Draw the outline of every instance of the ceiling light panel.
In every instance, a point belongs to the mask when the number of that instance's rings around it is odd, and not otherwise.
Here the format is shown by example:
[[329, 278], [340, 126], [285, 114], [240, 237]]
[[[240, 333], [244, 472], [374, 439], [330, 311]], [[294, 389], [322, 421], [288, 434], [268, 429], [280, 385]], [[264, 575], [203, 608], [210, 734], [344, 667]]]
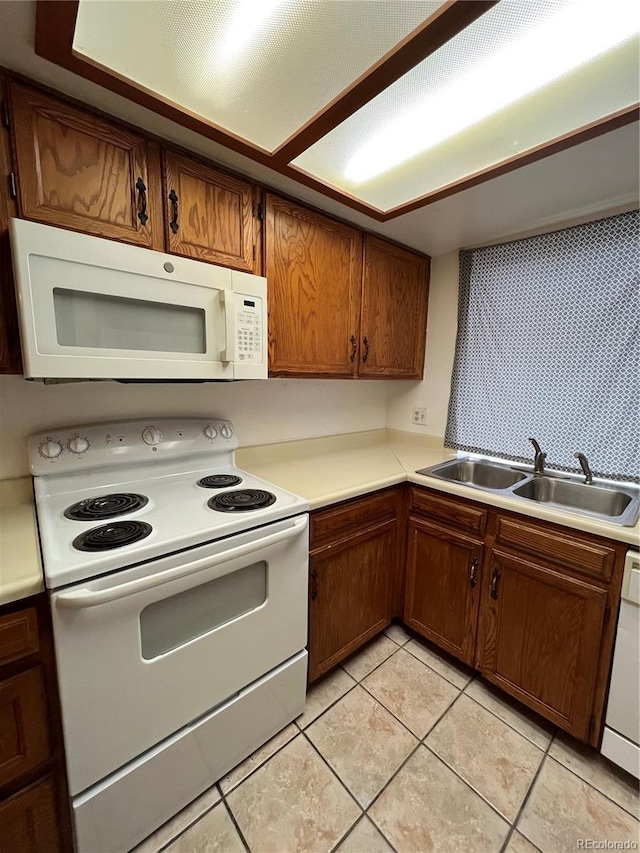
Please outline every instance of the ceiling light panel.
[[271, 153], [441, 6], [443, 0], [274, 0], [173, 0], [169, 2], [114, 2], [110, 0], [80, 0], [73, 46], [73, 53]]
[[504, 0], [293, 161], [293, 165], [334, 187], [386, 212], [433, 192], [638, 102], [639, 94], [638, 30], [640, 23], [640, 5], [627, 0], [539, 0]]

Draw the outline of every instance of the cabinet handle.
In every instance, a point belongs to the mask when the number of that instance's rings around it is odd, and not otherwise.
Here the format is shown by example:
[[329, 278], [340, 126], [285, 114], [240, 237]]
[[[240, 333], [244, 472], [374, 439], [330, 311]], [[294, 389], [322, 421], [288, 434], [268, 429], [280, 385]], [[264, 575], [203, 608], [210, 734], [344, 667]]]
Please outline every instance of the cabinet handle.
[[497, 600], [499, 596], [498, 587], [498, 581], [501, 575], [500, 570], [495, 566], [492, 573], [490, 588], [490, 594], [493, 600]]
[[317, 572], [314, 568], [310, 573], [311, 581], [311, 600], [316, 600], [318, 595], [318, 576]]
[[357, 348], [357, 341], [353, 334], [350, 338], [351, 350], [350, 356], [350, 360], [353, 364], [356, 354]]
[[369, 342], [368, 337], [365, 336], [363, 339], [363, 346], [364, 348], [362, 358], [362, 362], [364, 363], [367, 361], [369, 353]]
[[139, 177], [135, 186], [139, 194], [139, 200], [140, 210], [138, 213], [138, 217], [143, 226], [146, 224], [149, 218], [146, 212], [147, 210], [147, 198], [146, 191], [147, 189], [145, 184], [141, 177]]
[[179, 228], [178, 217], [178, 196], [173, 188], [168, 195], [170, 202], [171, 200], [173, 217], [169, 224], [170, 229], [174, 235], [178, 232]]
[[473, 589], [477, 584], [477, 580], [476, 575], [479, 564], [478, 557], [473, 557], [471, 561], [469, 580], [470, 585]]

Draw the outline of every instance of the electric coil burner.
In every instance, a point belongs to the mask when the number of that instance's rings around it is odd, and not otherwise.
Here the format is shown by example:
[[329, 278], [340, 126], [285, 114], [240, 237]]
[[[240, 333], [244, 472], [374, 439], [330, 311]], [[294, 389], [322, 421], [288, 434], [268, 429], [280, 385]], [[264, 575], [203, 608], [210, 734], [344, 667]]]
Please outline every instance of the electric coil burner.
[[236, 491], [224, 492], [215, 496], [208, 501], [208, 506], [212, 509], [223, 512], [242, 512], [262, 509], [271, 505], [276, 501], [275, 495], [267, 491], [255, 489], [245, 489]]
[[229, 487], [238, 485], [243, 482], [242, 478], [238, 476], [229, 474], [218, 474], [204, 477], [197, 481], [197, 485], [203, 488], [211, 489]]
[[65, 517], [73, 520], [84, 521], [105, 520], [143, 508], [148, 502], [148, 497], [139, 494], [129, 493], [114, 493], [82, 500], [67, 508], [64, 512]]
[[132, 544], [149, 536], [153, 529], [150, 524], [133, 520], [128, 521], [118, 521], [92, 529], [81, 534], [73, 540], [73, 547], [78, 550], [92, 552], [110, 550]]

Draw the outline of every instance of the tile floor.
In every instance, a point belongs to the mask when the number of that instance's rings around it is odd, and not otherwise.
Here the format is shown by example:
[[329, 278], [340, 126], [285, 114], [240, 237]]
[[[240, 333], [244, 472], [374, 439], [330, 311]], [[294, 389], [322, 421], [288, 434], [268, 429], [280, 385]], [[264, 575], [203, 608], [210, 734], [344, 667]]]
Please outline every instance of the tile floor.
[[640, 802], [637, 782], [539, 718], [495, 693], [469, 670], [440, 655], [395, 624], [309, 690], [306, 712], [137, 848], [135, 853], [330, 853], [501, 853], [561, 853], [588, 848], [586, 841], [640, 844]]

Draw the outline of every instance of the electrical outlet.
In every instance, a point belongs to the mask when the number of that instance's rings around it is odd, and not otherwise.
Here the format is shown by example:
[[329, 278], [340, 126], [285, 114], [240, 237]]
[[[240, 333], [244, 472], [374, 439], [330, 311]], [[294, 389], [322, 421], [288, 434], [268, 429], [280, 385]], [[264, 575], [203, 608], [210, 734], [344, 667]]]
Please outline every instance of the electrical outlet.
[[425, 426], [427, 425], [427, 408], [414, 408], [412, 416], [412, 424], [416, 425]]

